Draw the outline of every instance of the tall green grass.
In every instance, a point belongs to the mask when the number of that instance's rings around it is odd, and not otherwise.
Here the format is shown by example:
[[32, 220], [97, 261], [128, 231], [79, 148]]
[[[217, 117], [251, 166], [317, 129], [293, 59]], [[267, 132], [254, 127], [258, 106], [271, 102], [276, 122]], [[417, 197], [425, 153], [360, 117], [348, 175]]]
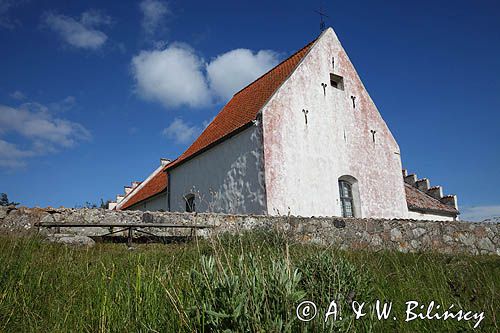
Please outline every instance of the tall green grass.
[[[294, 243], [277, 233], [252, 232], [239, 236], [227, 236], [181, 244], [157, 245], [140, 245], [131, 251], [123, 244], [99, 244], [92, 248], [79, 248], [44, 243], [38, 238], [0, 236], [0, 332], [211, 332], [215, 331], [254, 332], [316, 332], [320, 331], [381, 332], [464, 332], [472, 329], [473, 322], [415, 320], [406, 324], [404, 318], [378, 321], [368, 307], [376, 299], [392, 301], [395, 313], [403, 314], [406, 300], [416, 300], [424, 304], [433, 300], [447, 307], [454, 303], [457, 308], [486, 312], [478, 331], [498, 332], [500, 264], [499, 257], [426, 254], [404, 254], [393, 252], [342, 251], [329, 248]], [[319, 313], [311, 322], [301, 322], [296, 317], [296, 306], [304, 300], [315, 301]], [[324, 322], [324, 317], [330, 303], [334, 298], [340, 307], [341, 320]], [[367, 303], [367, 315], [357, 321], [349, 306], [353, 300]]]

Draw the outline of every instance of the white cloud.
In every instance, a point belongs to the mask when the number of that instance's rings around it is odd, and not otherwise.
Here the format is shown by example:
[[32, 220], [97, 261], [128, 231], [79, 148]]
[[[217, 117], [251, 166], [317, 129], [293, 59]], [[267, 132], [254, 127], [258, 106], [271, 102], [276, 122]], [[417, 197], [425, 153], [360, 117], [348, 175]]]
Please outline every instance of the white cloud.
[[143, 51], [132, 59], [132, 71], [136, 84], [136, 92], [145, 99], [159, 101], [167, 108], [173, 107], [186, 106], [194, 108], [208, 106], [215, 101], [227, 101], [234, 93], [243, 88], [276, 65], [278, 61], [277, 53], [267, 50], [262, 50], [255, 53], [247, 49], [236, 49], [220, 55], [208, 64], [202, 60], [191, 47], [185, 44], [174, 43], [161, 50]]
[[11, 98], [18, 100], [22, 100], [26, 98], [25, 94], [18, 90], [15, 91], [9, 94]]
[[207, 75], [210, 87], [214, 94], [224, 100], [230, 99], [234, 93], [241, 89], [277, 65], [279, 61], [277, 53], [269, 50], [262, 50], [255, 53], [248, 49], [236, 49], [218, 56], [207, 65]]
[[161, 21], [170, 13], [170, 11], [166, 2], [155, 0], [142, 0], [139, 5], [141, 11], [143, 15], [142, 23], [142, 27], [145, 32], [150, 35], [154, 33], [161, 25]]
[[192, 142], [201, 132], [202, 128], [198, 126], [192, 125], [185, 123], [181, 118], [176, 118], [169, 126], [162, 131], [163, 135], [170, 139], [173, 139], [175, 143], [180, 144], [184, 144]]
[[36, 155], [36, 151], [25, 150], [21, 150], [15, 145], [4, 140], [0, 139], [0, 167], [13, 168], [25, 167], [25, 159], [32, 156]]
[[70, 147], [74, 145], [77, 141], [90, 139], [90, 133], [80, 124], [66, 120], [52, 117], [48, 112], [34, 109], [30, 104], [25, 104], [18, 108], [14, 108], [0, 104], [0, 133], [14, 132], [32, 140], [39, 140], [46, 141], [58, 146]]
[[17, 167], [25, 164], [25, 159], [33, 156], [56, 152], [61, 148], [69, 148], [75, 146], [79, 141], [91, 140], [91, 134], [85, 127], [78, 123], [63, 119], [57, 118], [51, 115], [48, 108], [38, 103], [26, 103], [17, 108], [4, 105], [0, 105], [0, 136], [12, 133], [20, 136], [29, 142], [29, 149], [21, 149], [16, 144], [0, 139], [0, 166], [9, 167]]
[[96, 27], [103, 25], [107, 25], [111, 23], [111, 18], [100, 13], [92, 9], [81, 14], [81, 18], [78, 20], [64, 15], [52, 13], [48, 13], [44, 15], [43, 20], [52, 30], [59, 34], [62, 39], [67, 43], [77, 48], [92, 49], [98, 49], [104, 45], [108, 38], [104, 32], [96, 29]]
[[462, 207], [461, 212], [460, 219], [466, 221], [483, 221], [483, 220], [495, 217], [500, 217], [500, 205], [486, 205], [484, 206], [478, 206]]
[[210, 95], [204, 75], [202, 71], [204, 63], [195, 53], [191, 48], [184, 44], [174, 43], [163, 50], [143, 51], [132, 59], [132, 71], [136, 84], [136, 89], [139, 95], [146, 99], [159, 101], [167, 107], [177, 107], [181, 106], [198, 107], [204, 106], [210, 103]]
[[112, 22], [112, 18], [109, 16], [104, 14], [99, 11], [94, 9], [90, 9], [82, 13], [81, 16], [80, 20], [81, 24], [87, 27], [96, 27], [102, 25], [110, 25]]
[[67, 96], [67, 97], [59, 101], [54, 102], [49, 104], [48, 107], [52, 112], [65, 112], [73, 108], [76, 104], [76, 100], [74, 96]]

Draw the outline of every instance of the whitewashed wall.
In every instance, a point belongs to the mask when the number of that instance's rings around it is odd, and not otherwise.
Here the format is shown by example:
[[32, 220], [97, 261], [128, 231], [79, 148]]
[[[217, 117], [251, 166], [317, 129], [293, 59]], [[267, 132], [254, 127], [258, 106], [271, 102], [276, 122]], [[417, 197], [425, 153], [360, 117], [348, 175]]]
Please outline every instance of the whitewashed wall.
[[408, 214], [408, 218], [411, 219], [419, 220], [436, 221], [453, 221], [454, 219], [453, 217], [440, 215], [435, 214], [421, 213], [422, 212], [409, 211]]
[[162, 193], [161, 193], [146, 200], [140, 202], [128, 208], [128, 210], [154, 211], [158, 211], [160, 210], [165, 211], [169, 210], [167, 208], [167, 195], [166, 191]]
[[[332, 29], [328, 29], [322, 35], [296, 70], [281, 87], [262, 111], [263, 119], [265, 175], [268, 214], [289, 214], [303, 216], [341, 216], [338, 184], [338, 178], [344, 175], [351, 175], [359, 181], [361, 217], [407, 217], [408, 213], [401, 170], [400, 151], [398, 145], [364, 87], [353, 66]], [[344, 77], [344, 92], [329, 85], [331, 72]], [[373, 143], [371, 130], [376, 130], [376, 142]], [[351, 96], [356, 96], [356, 109], [352, 105]], [[308, 110], [306, 126], [303, 109]], [[327, 83], [325, 95], [321, 83]], [[332, 69], [332, 56], [335, 60], [335, 70]]]
[[262, 143], [260, 126], [252, 124], [252, 126], [170, 171], [170, 193], [171, 211], [185, 212], [185, 206], [184, 195], [194, 193], [196, 197], [196, 212], [217, 212], [247, 214], [265, 214], [266, 208], [262, 154]]

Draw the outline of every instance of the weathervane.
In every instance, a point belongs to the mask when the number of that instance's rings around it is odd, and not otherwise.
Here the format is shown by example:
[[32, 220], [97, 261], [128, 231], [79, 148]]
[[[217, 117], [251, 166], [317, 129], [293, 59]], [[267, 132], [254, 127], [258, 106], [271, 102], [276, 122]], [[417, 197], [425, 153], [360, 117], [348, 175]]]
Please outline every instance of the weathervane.
[[324, 6], [320, 5], [320, 10], [318, 11], [316, 10], [314, 11], [320, 15], [320, 30], [321, 32], [325, 30], [325, 26], [324, 17], [328, 17], [326, 18], [330, 17], [326, 15], [323, 11], [323, 7]]

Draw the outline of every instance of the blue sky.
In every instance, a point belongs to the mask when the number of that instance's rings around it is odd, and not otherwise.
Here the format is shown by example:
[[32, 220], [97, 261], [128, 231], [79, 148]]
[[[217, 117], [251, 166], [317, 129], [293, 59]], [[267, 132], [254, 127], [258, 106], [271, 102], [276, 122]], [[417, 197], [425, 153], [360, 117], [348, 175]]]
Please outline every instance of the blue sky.
[[[319, 32], [319, 17], [314, 12], [321, 2], [295, 1], [252, 2], [216, 1], [18, 1], [0, 0], [0, 192], [8, 193], [10, 199], [28, 206], [71, 206], [112, 198], [133, 180], [142, 180], [159, 164], [159, 157], [176, 158], [216, 114], [231, 94], [316, 37]], [[457, 193], [465, 217], [476, 219], [500, 214], [500, 6], [498, 1], [383, 1], [324, 1], [324, 9], [329, 16], [326, 23], [334, 28], [376, 104], [400, 145], [404, 166], [421, 177], [428, 177], [433, 185], [443, 185], [445, 193]]]

